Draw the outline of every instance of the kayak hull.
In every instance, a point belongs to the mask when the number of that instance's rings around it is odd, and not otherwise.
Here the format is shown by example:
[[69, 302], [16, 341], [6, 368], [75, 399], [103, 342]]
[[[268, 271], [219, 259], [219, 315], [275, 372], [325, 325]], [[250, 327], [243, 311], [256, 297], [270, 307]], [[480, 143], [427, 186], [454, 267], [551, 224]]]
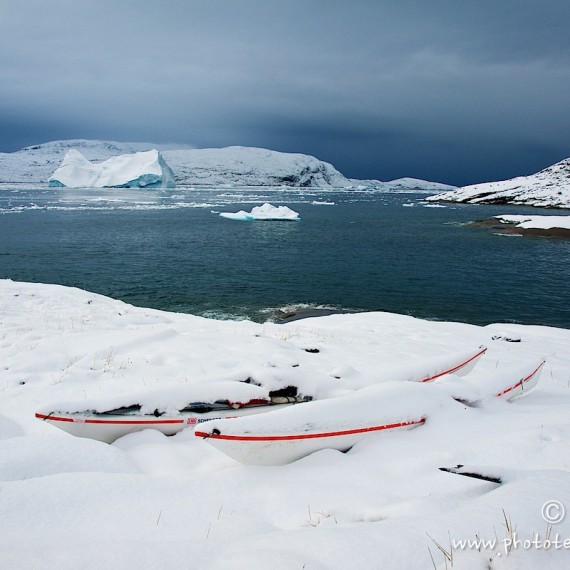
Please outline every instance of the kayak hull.
[[188, 427], [192, 428], [201, 423], [214, 419], [231, 418], [262, 413], [285, 407], [292, 404], [273, 404], [224, 410], [219, 410], [203, 413], [182, 413], [170, 416], [165, 414], [160, 416], [128, 414], [122, 415], [86, 412], [74, 413], [55, 412], [48, 414], [37, 412], [34, 416], [74, 436], [93, 439], [107, 443], [111, 443], [119, 438], [134, 432], [146, 429], [155, 429], [166, 435], [173, 435]]
[[244, 464], [274, 466], [287, 464], [320, 450], [325, 449], [332, 449], [345, 452], [364, 439], [380, 432], [391, 432], [418, 427], [425, 423], [425, 417], [419, 419], [367, 426], [348, 430], [265, 436], [239, 435], [229, 435], [213, 432], [203, 431], [199, 426], [195, 431], [195, 436], [207, 439], [210, 444], [230, 457]]

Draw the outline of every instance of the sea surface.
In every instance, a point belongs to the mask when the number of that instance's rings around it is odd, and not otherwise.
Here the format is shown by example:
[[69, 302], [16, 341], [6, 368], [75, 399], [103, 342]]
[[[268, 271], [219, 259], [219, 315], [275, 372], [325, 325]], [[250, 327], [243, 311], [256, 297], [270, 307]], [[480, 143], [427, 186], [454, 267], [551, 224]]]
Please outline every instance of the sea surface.
[[[389, 311], [429, 319], [486, 324], [500, 321], [570, 328], [570, 240], [499, 235], [488, 229], [469, 226], [469, 222], [499, 214], [528, 213], [555, 214], [560, 212], [521, 207], [449, 204], [445, 206], [424, 203], [425, 194], [380, 192], [367, 189], [347, 191], [331, 190], [257, 188], [180, 188], [165, 190], [108, 189], [83, 190], [3, 185], [0, 189], [0, 278], [75, 286], [137, 305], [218, 318], [247, 318], [262, 322], [276, 316], [279, 310], [322, 307], [343, 310]], [[221, 218], [218, 213], [248, 210], [265, 202], [288, 206], [300, 213], [300, 222], [242, 222]]]

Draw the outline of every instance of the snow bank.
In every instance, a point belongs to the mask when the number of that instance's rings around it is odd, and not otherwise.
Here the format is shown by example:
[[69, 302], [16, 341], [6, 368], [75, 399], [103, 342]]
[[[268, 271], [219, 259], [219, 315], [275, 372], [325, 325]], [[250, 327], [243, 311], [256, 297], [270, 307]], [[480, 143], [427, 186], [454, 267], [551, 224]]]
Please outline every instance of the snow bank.
[[532, 175], [518, 177], [508, 180], [466, 186], [455, 190], [428, 197], [427, 200], [475, 203], [522, 204], [540, 207], [570, 208], [570, 157]]
[[[433, 568], [429, 547], [438, 568], [445, 568], [444, 558], [430, 537], [446, 547], [454, 540], [505, 538], [504, 515], [510, 519], [520, 539], [546, 531], [542, 505], [555, 499], [570, 509], [570, 330], [502, 323], [485, 327], [456, 323], [434, 322], [385, 313], [344, 314], [300, 320], [284, 325], [218, 321], [136, 307], [89, 292], [51, 285], [18, 283], [2, 280], [0, 284], [0, 567], [36, 570], [157, 569], [171, 566], [238, 570], [255, 567], [336, 569], [347, 568]], [[454, 383], [482, 380], [529, 359], [548, 357], [539, 386], [526, 398], [510, 404], [498, 399], [473, 407], [431, 396], [424, 402], [430, 417], [422, 428], [385, 434], [359, 443], [346, 453], [325, 449], [284, 467], [242, 466], [195, 436], [190, 428], [170, 438], [151, 430], [128, 435], [112, 445], [73, 437], [33, 417], [36, 410], [60, 401], [98, 401], [135, 393], [142, 394], [193, 389], [252, 378], [273, 389], [293, 384], [320, 399], [349, 395], [369, 385], [380, 395], [382, 383], [399, 379], [384, 377], [385, 369], [483, 345], [490, 347], [473, 372]], [[501, 541], [495, 547], [454, 549], [454, 567], [465, 569], [567, 568], [567, 549], [518, 548], [505, 555]], [[487, 472], [508, 473], [502, 486], [438, 471], [459, 464], [488, 467]], [[552, 527], [551, 537], [570, 538], [569, 516]], [[498, 333], [520, 338], [520, 343], [491, 340]], [[438, 386], [405, 386], [418, 394]]]
[[48, 181], [50, 186], [58, 186], [78, 188], [133, 187], [174, 187], [174, 174], [157, 150], [152, 150], [133, 154], [116, 156], [99, 163], [92, 163], [76, 149], [70, 149], [65, 156], [61, 165], [53, 174]]
[[294, 211], [286, 206], [274, 206], [268, 203], [266, 203], [261, 206], [253, 207], [251, 212], [240, 211], [236, 213], [221, 212], [219, 216], [234, 220], [243, 221], [250, 221], [263, 220], [267, 221], [271, 220], [276, 221], [296, 221], [300, 220], [299, 213]]

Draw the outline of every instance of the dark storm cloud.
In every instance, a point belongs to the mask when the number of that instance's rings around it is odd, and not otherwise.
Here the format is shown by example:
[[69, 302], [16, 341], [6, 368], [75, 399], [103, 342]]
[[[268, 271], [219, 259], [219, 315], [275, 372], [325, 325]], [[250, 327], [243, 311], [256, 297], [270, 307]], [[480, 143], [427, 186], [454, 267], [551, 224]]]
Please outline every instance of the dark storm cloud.
[[435, 1], [313, 1], [231, 0], [142, 1], [3, 1], [0, 6], [0, 150], [10, 150], [51, 139], [80, 137], [189, 143], [201, 146], [252, 145], [313, 154], [332, 163], [349, 176], [387, 179], [406, 175], [459, 183], [498, 178], [535, 171], [570, 154], [568, 96], [570, 86], [570, 4], [567, 0]]

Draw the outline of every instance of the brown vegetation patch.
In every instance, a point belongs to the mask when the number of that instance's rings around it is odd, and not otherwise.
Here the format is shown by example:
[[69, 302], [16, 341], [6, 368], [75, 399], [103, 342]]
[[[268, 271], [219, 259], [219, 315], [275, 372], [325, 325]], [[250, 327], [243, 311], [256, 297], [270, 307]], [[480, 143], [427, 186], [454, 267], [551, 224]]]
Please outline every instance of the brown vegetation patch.
[[562, 228], [551, 228], [547, 229], [541, 228], [524, 228], [518, 227], [513, 223], [503, 222], [496, 218], [487, 218], [489, 219], [478, 220], [469, 224], [476, 227], [483, 227], [498, 231], [505, 234], [517, 234], [525, 236], [531, 236], [557, 238], [570, 238], [570, 229]]

